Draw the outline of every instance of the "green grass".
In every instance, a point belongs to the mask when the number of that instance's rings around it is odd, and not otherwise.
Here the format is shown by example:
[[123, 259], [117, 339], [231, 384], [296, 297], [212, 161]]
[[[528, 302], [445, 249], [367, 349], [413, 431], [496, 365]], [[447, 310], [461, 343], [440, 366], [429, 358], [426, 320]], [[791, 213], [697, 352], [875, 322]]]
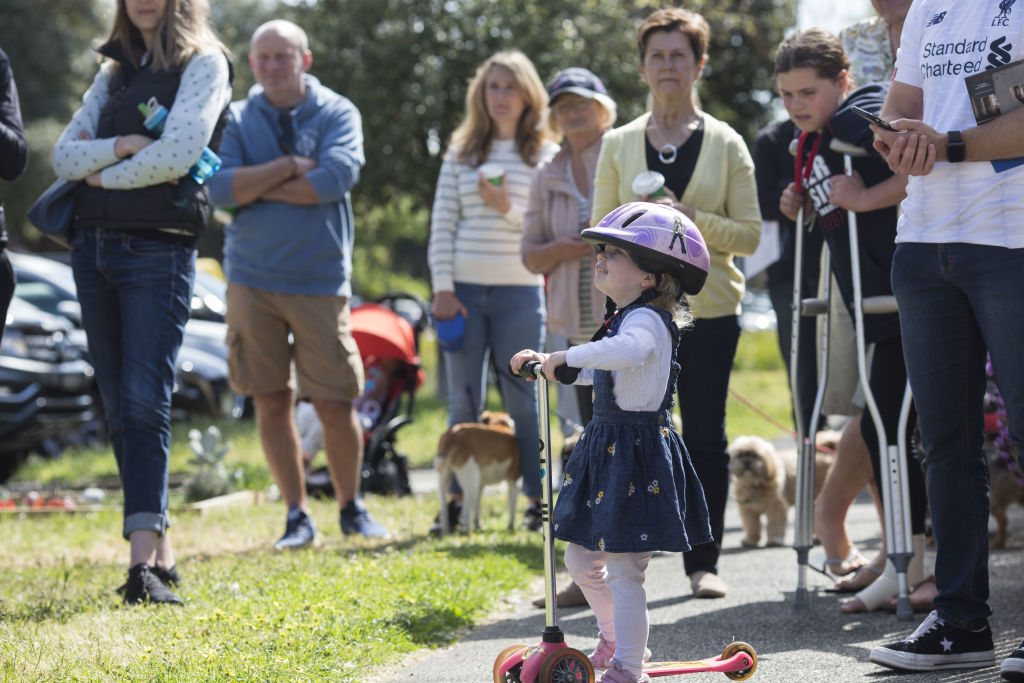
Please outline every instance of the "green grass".
[[[268, 548], [284, 527], [280, 502], [218, 509], [203, 515], [177, 514], [172, 534], [184, 580], [182, 608], [130, 608], [122, 606], [112, 589], [122, 582], [128, 547], [120, 538], [121, 514], [116, 512], [20, 517], [1, 514], [0, 595], [0, 680], [149, 680], [160, 681], [239, 680], [372, 680], [373, 668], [393, 664], [412, 650], [443, 645], [501, 606], [501, 597], [524, 591], [541, 572], [541, 546], [535, 533], [503, 531], [503, 495], [485, 499], [484, 530], [470, 537], [427, 538], [427, 530], [438, 507], [434, 495], [398, 499], [371, 497], [367, 503], [395, 536], [388, 542], [340, 537], [333, 501], [313, 501], [312, 512], [324, 539], [320, 548], [281, 555]], [[733, 388], [782, 423], [790, 423], [788, 389], [772, 333], [744, 333], [732, 378]], [[423, 339], [428, 383], [417, 392], [415, 422], [399, 431], [398, 448], [419, 466], [429, 465], [448, 413], [433, 384], [433, 341]], [[117, 475], [111, 452], [94, 448], [53, 460], [31, 462], [18, 473], [18, 479], [47, 486]], [[263, 490], [270, 481], [251, 420], [218, 425], [232, 445], [228, 466], [243, 469], [247, 485]], [[752, 433], [772, 438], [783, 432], [731, 397], [728, 408], [729, 435]], [[194, 425], [174, 425], [171, 472], [188, 472], [187, 430]], [[488, 405], [500, 405], [493, 390]]]

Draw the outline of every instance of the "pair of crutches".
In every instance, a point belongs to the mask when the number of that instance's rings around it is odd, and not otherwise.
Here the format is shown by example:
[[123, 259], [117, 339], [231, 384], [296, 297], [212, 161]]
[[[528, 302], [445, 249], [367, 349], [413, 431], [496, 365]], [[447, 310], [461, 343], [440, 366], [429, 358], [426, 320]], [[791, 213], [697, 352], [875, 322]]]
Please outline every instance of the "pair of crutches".
[[[816, 447], [815, 434], [828, 381], [829, 302], [831, 295], [830, 256], [826, 241], [822, 267], [825, 284], [820, 298], [804, 298], [802, 293], [803, 225], [804, 214], [802, 206], [798, 214], [795, 235], [795, 262], [790, 370], [790, 382], [798, 440], [798, 459], [796, 489], [794, 544], [798, 560], [798, 575], [793, 607], [800, 610], [807, 605], [807, 573], [809, 552], [813, 544], [813, 515]], [[905, 390], [899, 421], [898, 444], [887, 444], [886, 430], [870, 387], [864, 331], [864, 316], [896, 312], [897, 308], [894, 296], [863, 297], [862, 292], [856, 212], [849, 211], [848, 216], [859, 383], [878, 435], [887, 554], [897, 573], [898, 598], [896, 615], [899, 620], [911, 620], [913, 615], [908, 594], [907, 568], [913, 555], [909, 507], [906, 430], [912, 400], [909, 381]], [[800, 318], [823, 316], [823, 331], [821, 335], [818, 385], [809, 425], [804, 423], [797, 382]], [[844, 174], [852, 175], [852, 154], [865, 155], [864, 151], [833, 139], [832, 150], [844, 153]], [[797, 157], [796, 187], [801, 192], [803, 178], [800, 171], [802, 151], [799, 146], [793, 151]]]

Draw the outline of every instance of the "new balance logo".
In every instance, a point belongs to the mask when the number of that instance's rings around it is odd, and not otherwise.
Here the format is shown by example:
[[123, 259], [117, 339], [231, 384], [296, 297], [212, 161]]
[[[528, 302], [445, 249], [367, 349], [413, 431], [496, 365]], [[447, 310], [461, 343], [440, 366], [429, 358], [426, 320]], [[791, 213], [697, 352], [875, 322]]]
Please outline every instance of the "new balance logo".
[[929, 27], [938, 24], [943, 21], [947, 13], [945, 10], [932, 16], [926, 26]]

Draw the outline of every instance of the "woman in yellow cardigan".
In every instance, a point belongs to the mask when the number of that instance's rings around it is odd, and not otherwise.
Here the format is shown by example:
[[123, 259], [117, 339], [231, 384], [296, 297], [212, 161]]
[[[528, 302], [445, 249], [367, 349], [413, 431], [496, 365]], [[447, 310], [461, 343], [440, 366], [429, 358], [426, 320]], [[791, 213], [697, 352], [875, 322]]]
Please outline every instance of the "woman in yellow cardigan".
[[[698, 225], [710, 251], [711, 265], [708, 280], [700, 294], [690, 300], [696, 324], [682, 332], [678, 353], [682, 368], [677, 385], [684, 440], [702, 483], [709, 508], [715, 543], [698, 546], [684, 555], [684, 566], [696, 598], [724, 597], [728, 586], [717, 574], [729, 480], [725, 411], [729, 379], [740, 333], [738, 319], [744, 286], [743, 274], [733, 263], [733, 255], [750, 255], [758, 244], [761, 226], [752, 159], [742, 138], [728, 125], [699, 110], [695, 86], [706, 62], [709, 28], [703, 17], [687, 10], [672, 8], [655, 11], [637, 29], [641, 72], [651, 91], [652, 111], [605, 135], [596, 171], [592, 218], [595, 222], [620, 205], [638, 199], [667, 204], [686, 214]], [[633, 190], [633, 180], [644, 171], [657, 171], [665, 177], [665, 195], [653, 198]]]

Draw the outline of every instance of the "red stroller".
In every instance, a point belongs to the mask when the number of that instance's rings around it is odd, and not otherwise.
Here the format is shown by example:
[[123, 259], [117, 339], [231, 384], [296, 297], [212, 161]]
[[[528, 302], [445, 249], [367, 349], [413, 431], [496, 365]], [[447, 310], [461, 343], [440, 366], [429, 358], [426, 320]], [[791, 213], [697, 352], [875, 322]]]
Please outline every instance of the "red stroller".
[[[365, 382], [364, 391], [354, 402], [364, 432], [364, 455], [362, 468], [361, 493], [406, 495], [411, 493], [406, 456], [395, 451], [395, 441], [398, 430], [411, 422], [415, 392], [426, 380], [419, 358], [419, 336], [429, 321], [425, 303], [415, 295], [404, 293], [389, 293], [374, 302], [361, 304], [351, 309], [352, 334], [358, 346], [364, 369]], [[333, 490], [326, 467], [311, 472], [307, 478], [307, 490], [332, 495]]]

